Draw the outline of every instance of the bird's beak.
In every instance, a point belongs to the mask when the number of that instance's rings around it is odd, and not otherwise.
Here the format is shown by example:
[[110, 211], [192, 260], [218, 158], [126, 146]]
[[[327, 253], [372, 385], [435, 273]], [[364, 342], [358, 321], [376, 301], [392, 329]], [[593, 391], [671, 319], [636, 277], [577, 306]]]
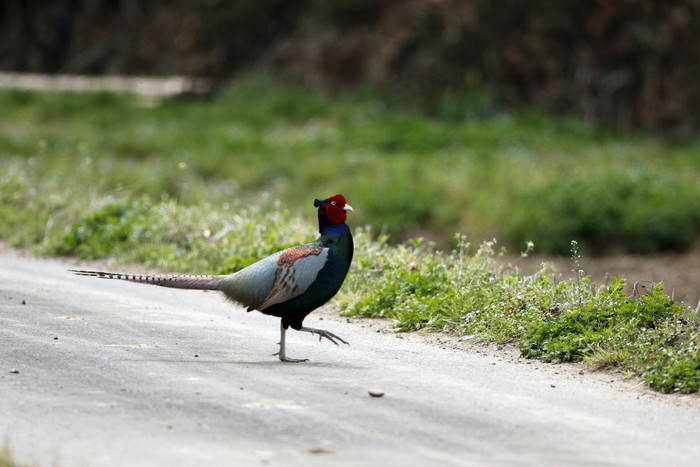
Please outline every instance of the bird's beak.
[[345, 207], [344, 205], [343, 210], [348, 211], [353, 211], [353, 209], [349, 204], [345, 204]]

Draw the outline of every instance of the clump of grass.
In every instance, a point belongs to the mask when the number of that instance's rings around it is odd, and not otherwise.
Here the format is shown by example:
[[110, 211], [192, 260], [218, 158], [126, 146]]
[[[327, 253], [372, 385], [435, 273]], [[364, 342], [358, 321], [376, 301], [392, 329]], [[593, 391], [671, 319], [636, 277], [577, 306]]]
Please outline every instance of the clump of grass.
[[677, 392], [686, 393], [692, 393], [700, 391], [700, 354], [697, 344], [687, 346], [687, 350], [681, 350], [680, 355], [674, 355], [673, 352], [669, 352], [658, 358], [656, 362], [649, 367], [644, 378], [646, 383], [652, 388], [662, 392], [669, 393]]
[[656, 284], [639, 297], [628, 297], [623, 293], [624, 279], [615, 276], [607, 286], [595, 284], [577, 267], [578, 249], [573, 246], [575, 277], [565, 281], [555, 281], [554, 271], [546, 267], [531, 275], [526, 275], [512, 264], [504, 264], [503, 249], [496, 253], [495, 242], [484, 242], [473, 252], [463, 236], [458, 236], [458, 248], [450, 253], [435, 253], [431, 245], [419, 239], [395, 248], [382, 243], [364, 243], [342, 301], [347, 315], [391, 318], [399, 331], [433, 330], [472, 335], [480, 341], [517, 343], [524, 357], [555, 363], [585, 361], [593, 368], [615, 370], [627, 375], [642, 375], [650, 386], [664, 392], [693, 392], [698, 390], [699, 372], [700, 320], [689, 307], [675, 302], [663, 292], [663, 284]]
[[[457, 235], [458, 248], [449, 253], [434, 252], [434, 246], [417, 237], [405, 245], [390, 247], [383, 243], [372, 244], [355, 266], [349, 287], [352, 298], [346, 302], [346, 314], [392, 318], [398, 330], [412, 330], [427, 329], [478, 335], [481, 339], [506, 343], [516, 338], [525, 330], [541, 322], [543, 313], [552, 311], [562, 293], [556, 286], [552, 273], [544, 269], [533, 275], [524, 275], [517, 267], [505, 266], [497, 259], [505, 251], [495, 252], [496, 241], [484, 242], [470, 255], [471, 246], [463, 235]], [[371, 291], [360, 285], [372, 283]]]
[[[524, 336], [521, 345], [521, 352], [523, 356], [550, 362], [580, 361], [601, 351], [608, 355], [618, 355], [616, 359], [609, 358], [606, 362], [606, 367], [624, 366], [627, 359], [637, 366], [637, 359], [653, 359], [654, 355], [650, 351], [653, 341], [658, 341], [660, 332], [665, 336], [669, 334], [668, 321], [681, 316], [688, 308], [674, 302], [664, 293], [662, 284], [655, 285], [649, 292], [638, 299], [626, 297], [621, 290], [625, 282], [619, 277], [613, 279], [612, 283], [581, 307], [548, 320]], [[642, 350], [646, 344], [647, 350], [641, 355], [635, 352], [617, 352], [630, 347]]]

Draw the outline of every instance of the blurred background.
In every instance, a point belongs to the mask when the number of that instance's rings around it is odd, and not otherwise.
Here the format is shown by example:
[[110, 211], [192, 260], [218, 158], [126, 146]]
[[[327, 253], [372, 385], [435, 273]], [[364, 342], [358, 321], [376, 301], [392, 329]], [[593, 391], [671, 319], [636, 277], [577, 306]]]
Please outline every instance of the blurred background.
[[361, 0], [173, 1], [99, 0], [89, 1], [71, 0], [35, 1], [5, 0], [0, 35], [0, 68], [7, 70], [53, 73], [101, 74], [108, 73], [150, 75], [179, 74], [204, 76], [223, 82], [247, 68], [264, 65], [296, 77], [306, 84], [331, 89], [362, 84], [399, 86], [421, 95], [428, 110], [440, 104], [430, 101], [448, 91], [487, 85], [497, 88], [506, 103], [528, 103], [561, 112], [576, 111], [584, 117], [620, 128], [635, 127], [660, 132], [681, 140], [692, 137], [699, 124], [700, 78], [698, 27], [700, 6], [696, 0], [651, 1], [629, 0], [614, 2], [574, 0], [570, 2], [506, 0], [497, 3], [484, 0], [428, 0], [386, 1]]
[[[15, 166], [12, 190], [56, 179], [92, 180], [92, 202], [97, 193], [126, 198], [173, 199], [188, 205], [203, 201], [219, 204], [280, 198], [293, 213], [304, 213], [310, 198], [343, 191], [357, 209], [356, 221], [397, 242], [420, 235], [447, 249], [455, 245], [454, 234], [460, 231], [476, 242], [494, 237], [516, 254], [531, 240], [537, 254], [569, 256], [573, 239], [587, 256], [664, 253], [675, 255], [696, 251], [700, 222], [700, 144], [700, 2], [693, 0], [552, 1], [548, 0], [327, 0], [207, 1], [65, 0], [39, 1], [5, 0], [0, 10], [0, 69], [6, 72], [83, 75], [178, 76], [206, 78], [206, 96], [184, 96], [168, 101], [122, 98], [100, 93], [90, 96], [42, 95], [3, 90], [3, 128], [0, 155]], [[67, 214], [33, 236], [40, 242], [77, 219], [78, 214]], [[4, 202], [18, 208], [17, 199], [6, 194]], [[56, 181], [54, 193], [67, 188]]]

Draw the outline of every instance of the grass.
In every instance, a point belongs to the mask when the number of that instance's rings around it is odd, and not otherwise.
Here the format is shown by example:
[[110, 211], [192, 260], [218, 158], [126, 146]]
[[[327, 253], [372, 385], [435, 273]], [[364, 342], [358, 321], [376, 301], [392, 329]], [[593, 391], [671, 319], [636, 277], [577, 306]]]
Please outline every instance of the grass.
[[[664, 392], [696, 392], [700, 370], [698, 318], [690, 309], [669, 299], [658, 284], [641, 297], [624, 297], [621, 279], [598, 285], [578, 271], [573, 279], [559, 282], [549, 266], [529, 276], [509, 261], [504, 248], [541, 251], [567, 253], [576, 239], [573, 255], [608, 249], [642, 251], [686, 248], [697, 236], [700, 212], [698, 143], [680, 147], [638, 135], [613, 135], [573, 118], [558, 118], [530, 110], [507, 112], [479, 103], [478, 111], [460, 113], [451, 108], [429, 118], [405, 105], [391, 105], [373, 95], [330, 97], [258, 76], [246, 77], [212, 100], [145, 101], [123, 96], [0, 92], [4, 118], [0, 126], [0, 239], [41, 253], [97, 259], [109, 256], [170, 271], [198, 273], [229, 273], [283, 247], [308, 241], [316, 235], [312, 199], [342, 191], [356, 209], [350, 222], [375, 227], [356, 229], [357, 251], [354, 266], [338, 301], [346, 314], [390, 317], [400, 331], [435, 330], [475, 336], [478, 340], [515, 343], [526, 357], [555, 362], [583, 360], [591, 366], [644, 377], [649, 386]], [[489, 239], [491, 235], [501, 238], [505, 247]]]
[[[257, 75], [245, 77], [211, 100], [182, 99], [158, 102], [105, 94], [89, 95], [0, 92], [4, 118], [0, 130], [0, 158], [11, 178], [3, 177], [3, 183], [32, 185], [45, 210], [76, 196], [83, 207], [96, 192], [131, 198], [146, 195], [156, 200], [164, 197], [188, 205], [206, 202], [215, 205], [257, 204], [264, 193], [299, 212], [314, 195], [341, 192], [363, 208], [356, 220], [361, 224], [371, 224], [397, 242], [419, 235], [436, 240], [442, 247], [454, 247], [453, 232], [467, 233], [473, 239], [486, 240], [495, 236], [517, 250], [528, 240], [536, 241], [539, 252], [567, 253], [570, 239], [578, 240], [584, 250], [592, 252], [613, 248], [642, 252], [687, 248], [700, 230], [700, 204], [698, 143], [679, 148], [639, 135], [614, 135], [574, 118], [550, 116], [533, 110], [505, 111], [492, 104], [467, 101], [462, 114], [451, 107], [429, 118], [405, 104], [391, 105], [372, 95], [330, 97]], [[12, 242], [23, 242], [24, 233]], [[469, 104], [479, 109], [470, 113]]]

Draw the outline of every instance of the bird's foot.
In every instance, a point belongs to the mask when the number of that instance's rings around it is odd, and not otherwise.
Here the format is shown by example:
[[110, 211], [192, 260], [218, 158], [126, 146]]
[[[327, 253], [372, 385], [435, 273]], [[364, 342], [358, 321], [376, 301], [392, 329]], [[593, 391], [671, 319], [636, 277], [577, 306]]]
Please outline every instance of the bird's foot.
[[277, 353], [273, 354], [279, 357], [280, 361], [284, 362], [299, 363], [308, 361], [308, 359], [297, 359], [286, 357], [286, 330], [284, 326], [281, 321], [281, 328], [280, 326], [281, 331], [280, 342], [277, 344], [280, 346], [280, 350]]
[[[285, 362], [298, 363], [310, 361], [307, 359], [297, 359], [284, 356], [281, 356], [279, 357], [280, 361]], [[279, 355], [277, 354], [279, 353], [275, 354], [273, 355]]]
[[304, 331], [319, 335], [319, 341], [321, 341], [324, 337], [332, 342], [337, 346], [339, 345], [337, 341], [339, 341], [349, 346], [349, 343], [340, 337], [327, 330], [319, 329], [308, 327], [302, 327], [299, 331]]
[[275, 353], [271, 355], [275, 356], [279, 356], [280, 361], [287, 362], [296, 363], [305, 362], [309, 360], [307, 359], [298, 359], [287, 357], [286, 356], [282, 350]]

